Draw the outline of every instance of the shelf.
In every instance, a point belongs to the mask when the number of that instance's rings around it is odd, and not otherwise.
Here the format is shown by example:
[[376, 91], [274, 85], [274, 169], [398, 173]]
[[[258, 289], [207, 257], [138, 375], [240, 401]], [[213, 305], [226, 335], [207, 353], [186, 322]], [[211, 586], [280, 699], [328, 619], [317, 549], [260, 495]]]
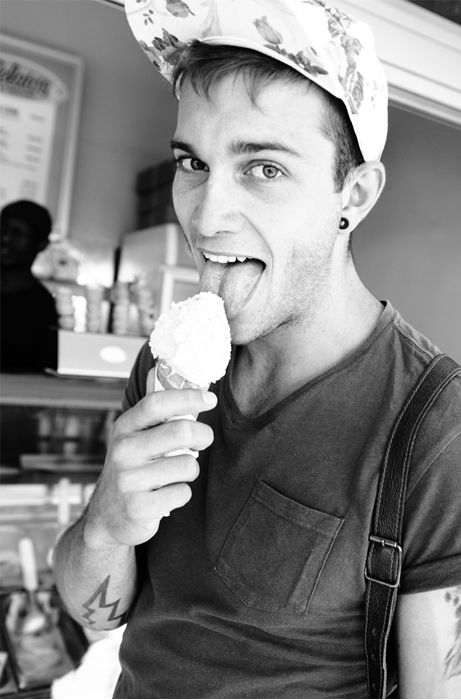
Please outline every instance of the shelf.
[[120, 410], [126, 381], [93, 378], [83, 379], [77, 379], [35, 374], [0, 374], [0, 405], [31, 406], [43, 406], [100, 410]]

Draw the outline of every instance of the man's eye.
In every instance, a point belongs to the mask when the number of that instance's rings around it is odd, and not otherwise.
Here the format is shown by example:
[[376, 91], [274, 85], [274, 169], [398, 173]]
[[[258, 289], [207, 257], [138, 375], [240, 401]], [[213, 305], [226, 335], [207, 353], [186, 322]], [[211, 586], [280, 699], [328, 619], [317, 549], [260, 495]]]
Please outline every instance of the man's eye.
[[282, 171], [276, 166], [272, 164], [263, 163], [253, 165], [249, 170], [254, 177], [269, 180], [273, 179], [277, 179], [283, 175]]
[[199, 159], [188, 156], [184, 156], [174, 159], [176, 160], [177, 168], [183, 171], [188, 172], [194, 172], [199, 171], [206, 170], [206, 165], [201, 161]]

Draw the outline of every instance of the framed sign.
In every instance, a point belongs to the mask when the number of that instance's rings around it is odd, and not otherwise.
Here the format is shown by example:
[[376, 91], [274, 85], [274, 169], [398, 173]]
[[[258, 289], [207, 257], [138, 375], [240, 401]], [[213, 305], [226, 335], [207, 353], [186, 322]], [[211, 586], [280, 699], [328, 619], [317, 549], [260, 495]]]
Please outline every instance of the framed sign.
[[83, 78], [83, 63], [80, 57], [4, 34], [0, 34], [0, 206], [17, 199], [30, 199], [44, 205], [50, 210], [54, 223], [53, 233], [64, 236], [68, 234]]

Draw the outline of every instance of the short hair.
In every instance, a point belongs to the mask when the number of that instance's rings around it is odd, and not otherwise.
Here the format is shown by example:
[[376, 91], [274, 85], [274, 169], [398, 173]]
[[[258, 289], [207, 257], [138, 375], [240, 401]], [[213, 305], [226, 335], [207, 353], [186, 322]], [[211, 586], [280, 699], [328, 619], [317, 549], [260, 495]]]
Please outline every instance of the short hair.
[[0, 213], [0, 221], [2, 225], [7, 219], [16, 218], [25, 222], [28, 226], [30, 230], [40, 241], [47, 240], [52, 229], [52, 219], [48, 209], [38, 203], [28, 200], [17, 200], [4, 206]]
[[255, 101], [260, 86], [276, 78], [280, 78], [290, 82], [302, 82], [318, 90], [322, 94], [325, 107], [325, 118], [321, 127], [324, 134], [335, 145], [334, 179], [337, 193], [343, 189], [347, 176], [353, 168], [364, 162], [359, 145], [344, 103], [288, 65], [254, 50], [226, 45], [210, 45], [195, 39], [190, 45], [180, 48], [175, 56], [175, 63], [172, 75], [173, 92], [178, 95], [185, 77], [189, 79], [195, 92], [201, 90], [208, 96], [211, 86], [224, 76], [240, 73], [247, 79], [250, 98]]

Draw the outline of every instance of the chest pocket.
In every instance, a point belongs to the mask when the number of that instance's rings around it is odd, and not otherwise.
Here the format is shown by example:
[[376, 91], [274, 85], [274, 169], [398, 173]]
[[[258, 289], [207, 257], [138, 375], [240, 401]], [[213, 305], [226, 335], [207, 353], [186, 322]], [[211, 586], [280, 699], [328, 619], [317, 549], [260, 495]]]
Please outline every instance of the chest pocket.
[[307, 611], [321, 573], [337, 534], [344, 519], [305, 506], [281, 494], [262, 481], [258, 480], [240, 515], [234, 524], [222, 548], [214, 570], [242, 603], [252, 608], [270, 612], [280, 612], [284, 611], [303, 614]]

